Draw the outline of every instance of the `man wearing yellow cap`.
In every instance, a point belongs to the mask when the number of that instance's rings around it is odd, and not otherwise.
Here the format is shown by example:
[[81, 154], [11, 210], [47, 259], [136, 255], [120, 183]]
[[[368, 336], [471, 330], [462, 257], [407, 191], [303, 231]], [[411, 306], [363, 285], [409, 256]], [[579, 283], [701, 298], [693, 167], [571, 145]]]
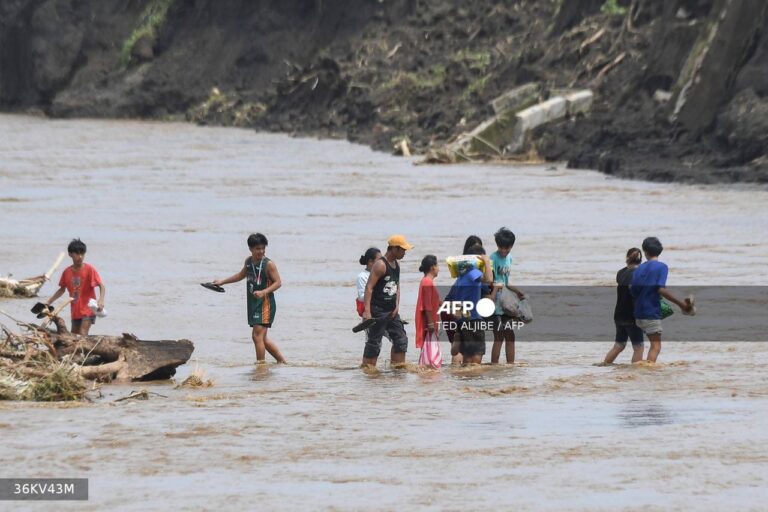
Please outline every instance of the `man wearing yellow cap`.
[[362, 366], [375, 366], [381, 349], [382, 337], [387, 334], [392, 343], [391, 354], [391, 363], [395, 365], [404, 363], [408, 345], [408, 341], [402, 321], [399, 316], [400, 290], [399, 282], [400, 274], [400, 267], [398, 261], [402, 259], [407, 251], [413, 248], [407, 241], [403, 235], [392, 235], [387, 242], [388, 246], [385, 255], [376, 261], [372, 268], [365, 292], [365, 309], [363, 319], [375, 319], [376, 321], [367, 331], [367, 338], [362, 361]]

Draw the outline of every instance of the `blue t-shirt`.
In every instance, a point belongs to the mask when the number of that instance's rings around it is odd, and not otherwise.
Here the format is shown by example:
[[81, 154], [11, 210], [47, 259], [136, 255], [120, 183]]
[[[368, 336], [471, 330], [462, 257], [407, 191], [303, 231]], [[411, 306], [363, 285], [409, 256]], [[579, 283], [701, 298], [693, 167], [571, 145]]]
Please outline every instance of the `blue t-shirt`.
[[650, 260], [640, 265], [633, 273], [630, 292], [635, 300], [634, 309], [634, 315], [636, 319], [661, 319], [660, 297], [659, 288], [665, 287], [668, 274], [668, 268], [666, 264], [657, 260]]
[[[509, 284], [509, 276], [511, 272], [512, 258], [511, 252], [505, 257], [501, 257], [496, 250], [490, 255], [490, 259], [493, 266], [493, 271], [494, 283], [500, 283], [506, 286]], [[495, 314], [500, 315], [504, 313], [501, 305], [501, 294], [499, 293], [496, 300], [496, 309]]]
[[[482, 296], [483, 288], [481, 280], [484, 273], [473, 267], [458, 277], [455, 283], [445, 298], [446, 301], [470, 301], [475, 307]], [[478, 314], [474, 306], [469, 317], [475, 321], [484, 318]]]

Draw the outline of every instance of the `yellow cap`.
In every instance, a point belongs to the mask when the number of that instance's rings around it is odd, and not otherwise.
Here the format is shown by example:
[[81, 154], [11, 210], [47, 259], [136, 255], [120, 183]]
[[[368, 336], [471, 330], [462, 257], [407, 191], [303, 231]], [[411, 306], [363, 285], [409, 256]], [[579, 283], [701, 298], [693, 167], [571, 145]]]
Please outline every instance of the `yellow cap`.
[[393, 235], [387, 240], [388, 246], [399, 247], [405, 250], [409, 250], [413, 248], [413, 246], [407, 242], [406, 238], [402, 235]]

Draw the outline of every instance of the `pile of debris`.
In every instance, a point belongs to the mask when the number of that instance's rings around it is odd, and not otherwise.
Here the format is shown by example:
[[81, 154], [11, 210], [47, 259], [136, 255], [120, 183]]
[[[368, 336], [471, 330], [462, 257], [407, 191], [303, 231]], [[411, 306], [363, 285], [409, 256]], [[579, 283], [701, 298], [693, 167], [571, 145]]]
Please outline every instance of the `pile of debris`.
[[0, 277], [0, 298], [4, 297], [9, 298], [13, 297], [20, 298], [36, 297], [40, 289], [50, 278], [64, 259], [66, 253], [60, 253], [56, 261], [45, 274], [33, 277], [17, 280], [12, 279], [11, 276], [4, 277]]
[[[85, 336], [73, 335], [67, 329], [63, 320], [54, 312], [38, 326], [14, 320], [25, 332], [17, 334], [0, 322], [0, 400], [27, 400], [46, 401], [77, 400], [85, 398], [88, 389], [87, 380], [106, 382], [114, 380], [134, 381], [167, 380], [174, 375], [177, 367], [188, 362], [194, 349], [193, 343], [187, 339], [175, 340], [149, 341], [141, 340], [131, 334], [116, 336], [93, 335]], [[46, 326], [52, 322], [57, 329], [53, 330]]]
[[588, 114], [592, 106], [594, 96], [592, 90], [550, 90], [545, 101], [541, 85], [537, 83], [529, 83], [510, 90], [490, 101], [495, 115], [483, 122], [470, 132], [462, 134], [442, 149], [430, 151], [425, 161], [429, 163], [450, 163], [492, 158], [503, 158], [528, 153], [533, 147], [530, 140], [532, 131], [541, 126], [567, 119], [576, 119]]

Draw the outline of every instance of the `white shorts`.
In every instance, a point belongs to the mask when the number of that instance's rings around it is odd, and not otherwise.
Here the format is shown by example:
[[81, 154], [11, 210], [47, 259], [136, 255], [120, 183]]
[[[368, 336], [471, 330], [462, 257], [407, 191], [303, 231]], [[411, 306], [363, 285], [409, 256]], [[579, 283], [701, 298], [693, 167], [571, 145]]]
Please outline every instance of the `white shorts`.
[[662, 327], [662, 321], [659, 319], [636, 319], [636, 325], [647, 335], [661, 334], [663, 330]]

